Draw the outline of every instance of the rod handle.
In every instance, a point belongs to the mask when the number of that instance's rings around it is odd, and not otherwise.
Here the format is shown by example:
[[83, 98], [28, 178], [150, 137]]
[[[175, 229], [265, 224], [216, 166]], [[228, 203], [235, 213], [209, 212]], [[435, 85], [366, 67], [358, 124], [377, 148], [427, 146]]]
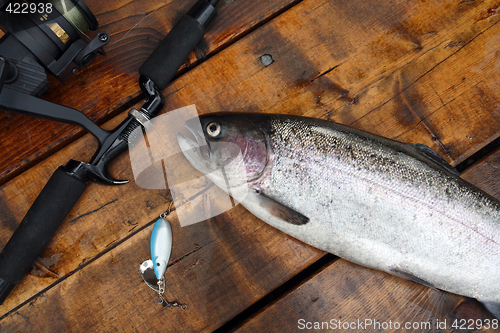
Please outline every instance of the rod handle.
[[139, 74], [151, 79], [159, 90], [165, 89], [189, 55], [203, 38], [206, 29], [216, 14], [214, 5], [217, 2], [209, 2], [205, 0], [199, 0], [179, 21], [165, 37], [158, 46], [139, 69]]
[[53, 174], [41, 192], [36, 199], [0, 254], [0, 303], [1, 305], [14, 288], [23, 278], [30, 269], [37, 258], [53, 236], [69, 212], [81, 196], [86, 188], [86, 182], [75, 177], [60, 166]]

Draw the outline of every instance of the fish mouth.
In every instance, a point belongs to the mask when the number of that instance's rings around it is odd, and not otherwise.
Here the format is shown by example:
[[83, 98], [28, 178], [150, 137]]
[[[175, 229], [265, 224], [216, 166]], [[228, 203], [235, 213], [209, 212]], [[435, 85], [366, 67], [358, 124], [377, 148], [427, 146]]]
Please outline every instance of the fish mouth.
[[185, 122], [185, 127], [191, 132], [186, 135], [179, 132], [177, 138], [178, 143], [184, 155], [195, 168], [202, 172], [210, 172], [209, 168], [210, 156], [210, 150], [209, 143], [205, 139], [199, 118], [194, 118]]

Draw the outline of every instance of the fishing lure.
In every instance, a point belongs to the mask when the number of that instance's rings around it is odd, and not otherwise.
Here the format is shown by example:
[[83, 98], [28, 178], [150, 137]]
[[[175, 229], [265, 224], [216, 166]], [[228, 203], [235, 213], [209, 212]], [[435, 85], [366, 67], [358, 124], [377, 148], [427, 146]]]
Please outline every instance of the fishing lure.
[[187, 309], [187, 305], [176, 302], [168, 302], [163, 296], [165, 289], [165, 283], [164, 276], [171, 253], [172, 245], [172, 231], [169, 223], [165, 217], [170, 213], [171, 203], [167, 212], [160, 214], [160, 218], [156, 222], [152, 231], [150, 243], [151, 259], [144, 261], [139, 267], [142, 278], [147, 285], [158, 293], [158, 303], [162, 304], [165, 307], [179, 307], [183, 310]]
[[158, 281], [159, 286], [163, 280], [163, 277], [167, 267], [167, 264], [171, 254], [172, 242], [172, 233], [170, 225], [165, 218], [161, 218], [156, 221], [152, 231], [150, 245], [151, 257], [153, 262], [153, 266], [156, 277]]

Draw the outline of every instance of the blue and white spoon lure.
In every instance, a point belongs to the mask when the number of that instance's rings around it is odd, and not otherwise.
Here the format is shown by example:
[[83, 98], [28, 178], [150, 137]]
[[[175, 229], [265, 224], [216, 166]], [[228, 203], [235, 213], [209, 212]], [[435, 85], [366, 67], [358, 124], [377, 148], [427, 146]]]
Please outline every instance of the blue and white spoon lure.
[[158, 302], [165, 307], [181, 307], [182, 310], [186, 310], [187, 306], [174, 302], [168, 302], [162, 295], [165, 290], [165, 286], [164, 275], [170, 258], [172, 246], [172, 232], [169, 222], [164, 218], [169, 213], [162, 213], [153, 228], [150, 241], [151, 260], [144, 261], [139, 267], [141, 275], [146, 284], [158, 293]]
[[172, 233], [170, 225], [168, 221], [164, 218], [161, 218], [156, 221], [152, 231], [150, 243], [151, 257], [152, 258], [154, 271], [156, 276], [158, 285], [160, 286], [163, 280], [163, 277], [166, 270], [171, 253], [172, 245]]

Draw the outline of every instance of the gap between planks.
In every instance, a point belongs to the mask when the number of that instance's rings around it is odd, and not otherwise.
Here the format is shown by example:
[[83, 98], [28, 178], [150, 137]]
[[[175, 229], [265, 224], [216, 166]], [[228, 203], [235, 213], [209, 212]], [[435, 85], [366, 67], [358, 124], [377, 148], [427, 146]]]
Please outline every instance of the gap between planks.
[[297, 288], [334, 263], [341, 258], [329, 253], [325, 253], [325, 255], [288, 280], [266, 295], [242, 312], [214, 331], [214, 333], [227, 333], [234, 332], [250, 320], [272, 306], [277, 302], [288, 294], [294, 292]]

